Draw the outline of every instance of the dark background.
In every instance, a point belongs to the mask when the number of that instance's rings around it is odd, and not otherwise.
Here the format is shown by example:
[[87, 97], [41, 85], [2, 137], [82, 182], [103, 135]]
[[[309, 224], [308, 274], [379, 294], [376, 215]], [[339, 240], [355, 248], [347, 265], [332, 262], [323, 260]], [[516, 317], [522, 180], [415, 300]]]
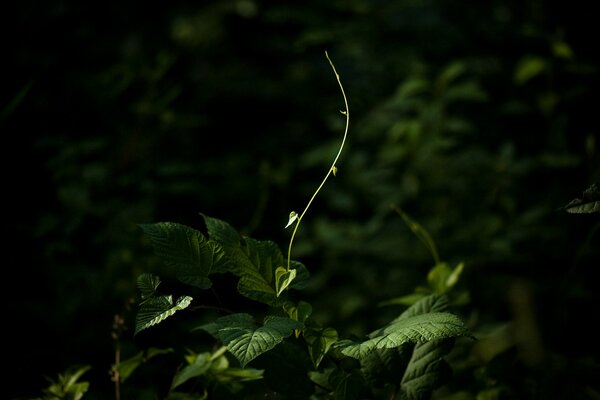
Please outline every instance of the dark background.
[[[162, 5], [139, 2], [20, 1], [2, 11], [3, 69], [0, 95], [3, 199], [3, 286], [8, 300], [3, 319], [6, 353], [3, 398], [35, 397], [51, 378], [74, 364], [91, 364], [89, 398], [111, 398], [112, 387], [107, 374], [115, 357], [110, 325], [136, 295], [135, 277], [157, 263], [136, 223], [171, 221], [198, 227], [201, 212], [222, 219], [256, 239], [272, 239], [286, 250], [290, 232], [283, 229], [290, 211], [301, 211], [329, 167], [343, 134], [342, 97], [324, 53], [328, 51], [340, 74], [350, 102], [351, 127], [336, 177], [331, 179], [310, 210], [299, 231], [294, 256], [307, 266], [314, 278], [305, 294], [321, 321], [347, 333], [363, 334], [396, 315], [402, 307], [378, 307], [379, 302], [407, 294], [423, 283], [433, 261], [425, 248], [389, 206], [395, 203], [430, 231], [445, 262], [466, 264], [461, 284], [472, 300], [458, 310], [483, 337], [510, 323], [508, 345], [487, 358], [474, 349], [457, 362], [450, 389], [500, 398], [600, 398], [597, 331], [598, 214], [569, 214], [560, 209], [600, 178], [598, 147], [598, 52], [595, 44], [597, 17], [587, 9], [588, 2], [403, 0], [296, 1], [173, 1]], [[122, 337], [136, 347], [129, 330]]]

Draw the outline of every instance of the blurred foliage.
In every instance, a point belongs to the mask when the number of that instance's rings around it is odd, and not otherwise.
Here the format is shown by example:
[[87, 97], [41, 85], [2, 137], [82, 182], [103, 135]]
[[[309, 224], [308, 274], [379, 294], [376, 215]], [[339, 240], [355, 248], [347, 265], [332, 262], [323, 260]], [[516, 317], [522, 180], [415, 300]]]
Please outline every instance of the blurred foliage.
[[[382, 307], [380, 314], [370, 311], [382, 302], [412, 293], [433, 267], [430, 253], [390, 206], [395, 204], [420, 223], [437, 243], [440, 258], [452, 267], [464, 262], [460, 283], [472, 300], [459, 308], [482, 339], [474, 348], [467, 344], [455, 355], [453, 384], [441, 391], [439, 398], [598, 398], [600, 341], [577, 342], [565, 327], [597, 324], [598, 214], [570, 214], [560, 209], [600, 179], [596, 95], [599, 89], [598, 53], [588, 40], [595, 36], [596, 17], [584, 2], [498, 1], [482, 3], [441, 0], [369, 0], [274, 2], [266, 0], [180, 1], [157, 5], [115, 1], [95, 7], [85, 2], [51, 0], [43, 3], [16, 2], [6, 6], [2, 27], [4, 71], [0, 96], [0, 130], [4, 141], [2, 163], [6, 215], [3, 224], [5, 277], [8, 288], [9, 398], [33, 395], [32, 388], [45, 387], [44, 374], [56, 374], [74, 364], [94, 364], [86, 376], [92, 383], [85, 398], [106, 398], [115, 390], [107, 372], [114, 362], [115, 342], [110, 333], [115, 314], [123, 315], [126, 329], [119, 336], [124, 358], [133, 357], [147, 347], [167, 348], [161, 340], [132, 341], [133, 319], [129, 307], [138, 274], [158, 264], [136, 224], [168, 220], [193, 225], [200, 223], [199, 211], [222, 217], [248, 234], [283, 244], [290, 238], [284, 228], [290, 211], [304, 206], [330, 162], [343, 127], [336, 110], [344, 108], [323, 53], [328, 50], [344, 80], [352, 117], [350, 136], [336, 176], [315, 202], [298, 232], [295, 255], [311, 272], [310, 303], [323, 305], [315, 316], [324, 326], [335, 325], [360, 335], [388, 321], [402, 305]], [[123, 387], [124, 394], [150, 395], [161, 371], [145, 364], [146, 378], [132, 376]], [[160, 359], [177, 366], [178, 359], [163, 354]], [[178, 334], [165, 329], [163, 336]]]

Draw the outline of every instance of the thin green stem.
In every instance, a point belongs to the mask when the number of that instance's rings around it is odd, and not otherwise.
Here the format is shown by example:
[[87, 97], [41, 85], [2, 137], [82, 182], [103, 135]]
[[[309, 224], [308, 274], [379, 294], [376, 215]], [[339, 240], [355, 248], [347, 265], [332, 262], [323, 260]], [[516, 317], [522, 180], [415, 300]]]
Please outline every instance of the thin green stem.
[[290, 241], [288, 249], [287, 266], [287, 270], [290, 271], [292, 245], [297, 231], [301, 221], [312, 203], [330, 175], [335, 170], [335, 166], [340, 156], [344, 146], [349, 128], [349, 109], [346, 95], [338, 73], [326, 50], [325, 55], [335, 75], [343, 97], [346, 110], [341, 113], [346, 116], [346, 123], [343, 138], [337, 154], [332, 164], [320, 185], [318, 187], [312, 196], [303, 212], [301, 213], [296, 222]]

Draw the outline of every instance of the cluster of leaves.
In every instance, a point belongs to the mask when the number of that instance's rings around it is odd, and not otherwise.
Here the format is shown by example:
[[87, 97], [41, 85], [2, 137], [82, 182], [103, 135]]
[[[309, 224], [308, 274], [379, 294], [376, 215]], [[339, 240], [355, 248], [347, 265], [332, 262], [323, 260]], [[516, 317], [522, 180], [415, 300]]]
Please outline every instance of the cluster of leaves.
[[[210, 289], [212, 274], [231, 274], [237, 278], [237, 291], [248, 300], [262, 304], [268, 308], [259, 314], [243, 312], [224, 315], [211, 322], [192, 327], [191, 331], [202, 330], [223, 346], [214, 352], [194, 354], [187, 357], [187, 365], [175, 374], [168, 398], [185, 398], [181, 389], [189, 389], [194, 396], [212, 394], [216, 384], [227, 386], [229, 390], [247, 396], [240, 382], [262, 379], [260, 388], [253, 384], [252, 390], [261, 393], [284, 393], [287, 398], [321, 398], [356, 399], [362, 394], [382, 391], [403, 393], [409, 400], [426, 398], [444, 381], [447, 366], [442, 357], [450, 351], [453, 338], [469, 335], [469, 331], [460, 318], [449, 312], [447, 298], [442, 294], [426, 295], [385, 326], [370, 333], [366, 338], [341, 338], [335, 328], [321, 326], [311, 317], [312, 306], [304, 301], [294, 301], [292, 293], [306, 287], [309, 276], [306, 266], [296, 261], [291, 264], [297, 278], [283, 291], [278, 291], [276, 269], [285, 265], [285, 259], [275, 243], [242, 236], [225, 221], [203, 215], [206, 233], [178, 223], [147, 224], [140, 226], [151, 240], [156, 252], [167, 268], [162, 273], [164, 279], [173, 280], [190, 288], [187, 293], [176, 296], [162, 290], [160, 277], [150, 273], [139, 275], [138, 285], [142, 298], [136, 322], [136, 334], [162, 322], [176, 313], [183, 313], [193, 307], [193, 291]], [[232, 366], [224, 354], [225, 350], [236, 359]], [[294, 377], [283, 372], [287, 368], [294, 368]], [[276, 360], [287, 360], [283, 366]], [[250, 364], [261, 368], [247, 368]], [[286, 385], [281, 385], [281, 379], [285, 379]]]

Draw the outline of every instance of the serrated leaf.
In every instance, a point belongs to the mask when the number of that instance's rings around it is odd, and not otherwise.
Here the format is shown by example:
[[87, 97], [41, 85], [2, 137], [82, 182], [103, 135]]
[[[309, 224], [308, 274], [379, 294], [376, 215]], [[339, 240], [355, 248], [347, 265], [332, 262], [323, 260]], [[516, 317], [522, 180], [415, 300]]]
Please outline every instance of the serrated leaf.
[[161, 322], [175, 313], [188, 307], [192, 301], [192, 297], [188, 296], [183, 296], [179, 298], [174, 303], [171, 295], [162, 295], [164, 296], [154, 297], [142, 304], [136, 318], [136, 327], [134, 335], [136, 335], [141, 331]]
[[290, 336], [295, 329], [301, 329], [304, 324], [287, 318], [271, 316], [266, 318], [263, 326], [257, 327], [254, 323], [252, 318], [249, 314], [241, 313], [220, 318], [210, 324], [205, 325], [201, 327], [216, 336], [240, 362], [243, 367], [255, 358], [264, 353], [272, 349], [286, 337]]
[[563, 208], [566, 212], [571, 213], [589, 213], [600, 212], [600, 182], [596, 182], [584, 191], [582, 197], [574, 199], [565, 206]]
[[444, 294], [432, 294], [423, 297], [403, 312], [398, 317], [391, 321], [388, 325], [373, 332], [368, 335], [369, 338], [373, 338], [384, 334], [386, 328], [401, 320], [414, 316], [428, 313], [441, 312], [446, 312], [449, 308], [448, 297]]
[[157, 289], [161, 282], [159, 277], [149, 273], [144, 273], [139, 275], [137, 279], [137, 286], [141, 294], [141, 298], [144, 300], [150, 298], [155, 294]]
[[220, 273], [227, 272], [230, 268], [222, 248], [217, 242], [206, 239], [202, 233], [184, 225], [168, 222], [163, 222], [152, 224], [140, 224], [141, 229], [150, 237], [156, 254], [166, 266], [170, 267], [176, 278], [182, 282], [203, 289], [210, 288], [211, 282], [208, 276], [213, 273]]
[[398, 347], [389, 349], [375, 349], [365, 356], [361, 361], [361, 370], [367, 382], [374, 387], [384, 387], [387, 383], [398, 384], [402, 377], [402, 373], [407, 367], [410, 357], [410, 351], [414, 346], [408, 343]]
[[324, 357], [332, 346], [338, 339], [338, 334], [336, 330], [332, 328], [325, 328], [323, 329], [306, 329], [303, 331], [303, 335], [307, 343], [309, 355], [314, 366], [316, 369], [318, 367]]
[[394, 348], [408, 342], [419, 343], [439, 339], [469, 335], [469, 332], [462, 320], [455, 315], [448, 313], [428, 313], [400, 319], [381, 330], [381, 335], [376, 336], [361, 343], [356, 343], [348, 340], [340, 341], [338, 346], [345, 355], [361, 360], [368, 354], [375, 349]]
[[401, 390], [405, 399], [410, 400], [422, 400], [429, 399], [433, 390], [437, 388], [442, 384], [444, 379], [449, 372], [450, 368], [443, 357], [449, 353], [452, 348], [453, 340], [449, 339], [440, 339], [418, 344], [414, 348], [411, 359], [404, 373], [401, 383]]

